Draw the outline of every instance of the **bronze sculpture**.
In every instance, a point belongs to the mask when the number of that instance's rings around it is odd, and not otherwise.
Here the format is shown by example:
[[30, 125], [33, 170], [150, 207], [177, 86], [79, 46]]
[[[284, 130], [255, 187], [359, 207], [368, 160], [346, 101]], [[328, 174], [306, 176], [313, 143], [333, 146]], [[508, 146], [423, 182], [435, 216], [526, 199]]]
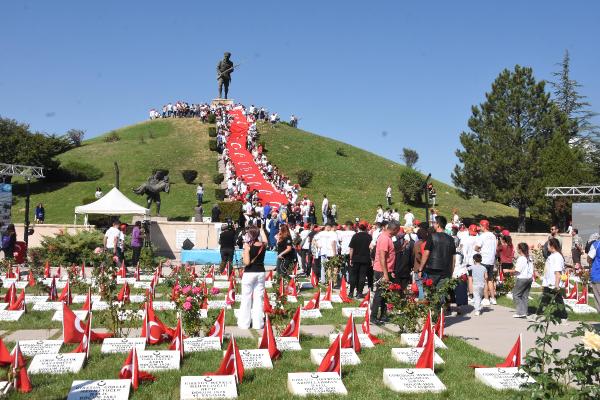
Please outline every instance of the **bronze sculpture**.
[[231, 53], [225, 51], [224, 58], [217, 64], [217, 76], [219, 92], [219, 98], [224, 98], [222, 97], [223, 87], [226, 100], [228, 97], [228, 93], [229, 85], [231, 81], [231, 74], [234, 70], [234, 64], [230, 59]]
[[140, 195], [147, 195], [147, 208], [151, 209], [152, 202], [156, 202], [156, 210], [157, 216], [160, 216], [160, 205], [161, 203], [160, 192], [169, 193], [170, 187], [168, 172], [157, 170], [150, 176], [146, 182], [142, 184], [137, 188], [132, 189], [135, 194]]

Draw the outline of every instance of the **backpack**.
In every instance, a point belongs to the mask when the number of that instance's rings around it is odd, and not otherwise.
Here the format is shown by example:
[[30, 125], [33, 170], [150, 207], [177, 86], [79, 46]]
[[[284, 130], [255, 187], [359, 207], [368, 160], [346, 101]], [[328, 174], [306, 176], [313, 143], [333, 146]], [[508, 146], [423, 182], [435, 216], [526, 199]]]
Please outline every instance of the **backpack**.
[[396, 259], [394, 271], [397, 278], [408, 278], [413, 270], [414, 258], [413, 251], [415, 242], [411, 237], [409, 241], [404, 240], [399, 249], [400, 251], [396, 252]]

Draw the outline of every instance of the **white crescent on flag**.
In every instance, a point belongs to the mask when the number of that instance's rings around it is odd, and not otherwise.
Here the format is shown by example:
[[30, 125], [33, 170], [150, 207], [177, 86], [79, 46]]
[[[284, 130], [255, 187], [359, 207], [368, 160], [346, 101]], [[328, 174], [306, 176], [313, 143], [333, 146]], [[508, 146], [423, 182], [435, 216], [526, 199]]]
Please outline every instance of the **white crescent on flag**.
[[77, 331], [81, 333], [85, 333], [85, 331], [81, 324], [82, 324], [82, 321], [77, 317], [75, 317], [74, 327]]

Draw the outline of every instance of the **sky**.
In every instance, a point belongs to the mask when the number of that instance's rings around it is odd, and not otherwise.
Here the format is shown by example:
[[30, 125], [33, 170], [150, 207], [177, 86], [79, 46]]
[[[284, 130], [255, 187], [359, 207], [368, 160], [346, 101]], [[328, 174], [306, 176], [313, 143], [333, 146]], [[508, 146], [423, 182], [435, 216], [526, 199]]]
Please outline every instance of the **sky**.
[[472, 106], [482, 102], [493, 81], [503, 69], [519, 64], [532, 67], [537, 80], [550, 80], [566, 49], [571, 54], [571, 76], [582, 84], [581, 93], [587, 95], [594, 111], [600, 112], [600, 2], [594, 1], [368, 1], [239, 1], [219, 2], [197, 1], [37, 1], [3, 1], [0, 29], [0, 115], [29, 123], [34, 130], [63, 135], [69, 128], [85, 129], [87, 138], [147, 119], [149, 109], [171, 101], [208, 102], [217, 96], [215, 67], [225, 51], [231, 51], [233, 62], [243, 64], [234, 71], [229, 96], [242, 104], [263, 106], [287, 120], [292, 113], [300, 116], [300, 128], [348, 143], [399, 162], [403, 147], [413, 148], [421, 155], [416, 168], [450, 184], [460, 132], [466, 129]]

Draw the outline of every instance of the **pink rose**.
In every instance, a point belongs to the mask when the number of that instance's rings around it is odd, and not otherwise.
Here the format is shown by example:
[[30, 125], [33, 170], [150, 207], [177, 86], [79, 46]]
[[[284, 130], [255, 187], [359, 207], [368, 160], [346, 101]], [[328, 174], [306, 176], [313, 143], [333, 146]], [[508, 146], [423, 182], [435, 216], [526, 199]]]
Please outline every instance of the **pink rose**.
[[212, 287], [211, 292], [212, 295], [216, 295], [220, 293], [220, 289], [215, 287]]
[[202, 289], [199, 287], [195, 287], [192, 289], [192, 293], [195, 295], [199, 294], [200, 292], [201, 294]]
[[100, 254], [104, 251], [103, 250], [101, 247], [97, 247], [96, 249], [95, 247], [94, 254]]
[[393, 304], [387, 303], [387, 310], [390, 311], [393, 309]]
[[188, 296], [186, 299], [186, 303], [187, 302], [191, 303], [193, 300], [193, 298]]
[[190, 310], [192, 308], [192, 304], [190, 302], [186, 301], [183, 305], [183, 308], [186, 310]]
[[182, 290], [183, 294], [188, 294], [191, 290], [191, 286], [187, 285], [189, 286], [182, 287], [184, 288]]
[[182, 287], [178, 284], [177, 283], [174, 287], [174, 290], [177, 292], [179, 292], [181, 288]]

